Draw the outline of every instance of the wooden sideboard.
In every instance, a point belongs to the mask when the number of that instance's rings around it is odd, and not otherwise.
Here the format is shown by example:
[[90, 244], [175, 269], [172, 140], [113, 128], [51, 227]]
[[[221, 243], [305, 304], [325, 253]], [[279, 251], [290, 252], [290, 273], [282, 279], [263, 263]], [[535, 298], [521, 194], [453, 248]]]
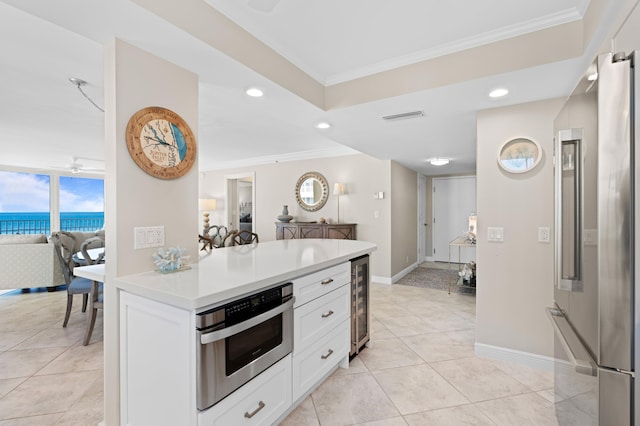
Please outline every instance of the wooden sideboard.
[[338, 223], [334, 223], [330, 224], [326, 223], [304, 222], [275, 222], [276, 228], [276, 240], [289, 239], [306, 239], [310, 238], [331, 239], [347, 239], [356, 240], [356, 224]]

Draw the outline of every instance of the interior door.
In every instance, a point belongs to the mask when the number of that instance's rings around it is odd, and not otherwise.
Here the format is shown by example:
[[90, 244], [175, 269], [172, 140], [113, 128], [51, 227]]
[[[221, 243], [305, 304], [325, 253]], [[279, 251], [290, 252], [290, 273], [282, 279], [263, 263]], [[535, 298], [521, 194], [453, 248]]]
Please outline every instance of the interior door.
[[[437, 178], [432, 179], [433, 193], [433, 244], [434, 250], [433, 257], [435, 261], [449, 262], [449, 242], [459, 236], [464, 235], [468, 232], [469, 215], [476, 212], [476, 176]], [[475, 259], [475, 248], [460, 248], [460, 259], [458, 255], [458, 248], [451, 248], [451, 262], [467, 263]]]
[[417, 225], [418, 239], [418, 263], [425, 262], [427, 254], [426, 251], [427, 227], [428, 227], [426, 216], [426, 177], [422, 175], [418, 175], [418, 221]]

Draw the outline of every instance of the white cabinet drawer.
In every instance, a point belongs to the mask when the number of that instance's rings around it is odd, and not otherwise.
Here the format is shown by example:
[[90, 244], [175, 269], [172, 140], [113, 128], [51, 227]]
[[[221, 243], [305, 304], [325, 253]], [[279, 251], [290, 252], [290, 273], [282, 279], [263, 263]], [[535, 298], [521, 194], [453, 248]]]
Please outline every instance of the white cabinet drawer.
[[293, 293], [296, 299], [294, 307], [298, 307], [339, 287], [345, 284], [350, 283], [351, 279], [351, 266], [349, 261], [340, 265], [334, 266], [315, 273], [310, 274], [293, 280]]
[[198, 426], [242, 426], [272, 425], [292, 404], [291, 383], [291, 354], [284, 358], [218, 403], [213, 407], [198, 414]]
[[350, 317], [350, 286], [344, 285], [337, 289], [322, 296], [304, 305], [294, 309], [294, 354], [298, 354], [319, 339], [341, 324], [342, 322]]
[[311, 388], [334, 367], [339, 364], [342, 359], [349, 354], [350, 328], [349, 320], [346, 320], [330, 333], [319, 340], [305, 350], [293, 356], [293, 400], [295, 401]]

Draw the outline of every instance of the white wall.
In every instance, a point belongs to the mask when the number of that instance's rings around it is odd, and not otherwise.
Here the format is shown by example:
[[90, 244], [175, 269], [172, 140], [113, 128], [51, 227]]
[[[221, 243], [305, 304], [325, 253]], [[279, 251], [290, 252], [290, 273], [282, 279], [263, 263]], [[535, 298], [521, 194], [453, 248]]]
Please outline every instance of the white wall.
[[[545, 307], [553, 305], [554, 249], [552, 243], [537, 243], [538, 227], [554, 227], [553, 166], [553, 120], [565, 100], [557, 99], [483, 111], [478, 114], [477, 135], [477, 208], [478, 224], [477, 257], [477, 343], [507, 348], [547, 356], [553, 356], [553, 336], [550, 323], [545, 313]], [[541, 163], [532, 171], [521, 174], [508, 174], [497, 165], [497, 155], [502, 144], [516, 137], [525, 137], [539, 142], [544, 153]], [[487, 242], [487, 227], [504, 227], [504, 242]]]
[[[345, 183], [346, 194], [340, 197], [340, 222], [357, 223], [357, 239], [369, 241], [377, 244], [378, 248], [371, 258], [372, 275], [384, 277], [388, 279], [392, 276], [390, 259], [391, 247], [390, 236], [391, 198], [391, 162], [378, 160], [363, 154], [287, 162], [229, 170], [210, 171], [201, 173], [200, 188], [200, 195], [218, 199], [218, 210], [211, 213], [211, 224], [224, 223], [225, 176], [255, 171], [254, 191], [256, 203], [254, 207], [256, 231], [261, 241], [275, 240], [275, 224], [277, 216], [281, 214], [283, 205], [288, 205], [289, 212], [296, 221], [317, 221], [322, 217], [332, 221], [337, 219], [337, 197], [331, 194], [334, 182]], [[306, 212], [297, 205], [295, 195], [295, 184], [304, 173], [312, 171], [319, 172], [328, 180], [330, 193], [326, 205], [317, 212]], [[385, 191], [385, 198], [381, 200], [373, 200], [373, 192]], [[416, 220], [407, 223], [415, 234]], [[415, 190], [411, 195], [415, 198]], [[377, 210], [378, 218], [374, 217]]]
[[182, 246], [193, 256], [198, 256], [197, 238], [198, 226], [197, 220], [198, 180], [197, 164], [183, 177], [173, 180], [161, 180], [148, 175], [137, 166], [129, 155], [125, 139], [125, 131], [129, 118], [140, 109], [150, 106], [163, 106], [179, 114], [186, 122], [197, 137], [198, 123], [198, 77], [194, 74], [116, 39], [105, 48], [105, 135], [106, 145], [105, 204], [107, 255], [109, 259], [106, 270], [104, 326], [105, 358], [105, 423], [109, 425], [119, 425], [119, 370], [118, 299], [116, 290], [108, 284], [120, 276], [154, 269], [152, 255], [157, 249], [133, 250], [134, 227], [164, 225], [166, 246]]

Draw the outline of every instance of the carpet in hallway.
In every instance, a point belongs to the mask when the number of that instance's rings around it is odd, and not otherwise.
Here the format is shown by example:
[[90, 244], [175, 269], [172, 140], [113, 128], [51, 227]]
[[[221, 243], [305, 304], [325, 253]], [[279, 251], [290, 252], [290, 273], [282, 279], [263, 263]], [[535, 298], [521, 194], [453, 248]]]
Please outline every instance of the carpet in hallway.
[[396, 284], [416, 287], [437, 289], [447, 291], [449, 282], [453, 282], [451, 288], [452, 292], [468, 293], [473, 290], [464, 288], [460, 288], [454, 284], [457, 281], [458, 275], [457, 269], [453, 270], [419, 267], [418, 267], [395, 283]]

